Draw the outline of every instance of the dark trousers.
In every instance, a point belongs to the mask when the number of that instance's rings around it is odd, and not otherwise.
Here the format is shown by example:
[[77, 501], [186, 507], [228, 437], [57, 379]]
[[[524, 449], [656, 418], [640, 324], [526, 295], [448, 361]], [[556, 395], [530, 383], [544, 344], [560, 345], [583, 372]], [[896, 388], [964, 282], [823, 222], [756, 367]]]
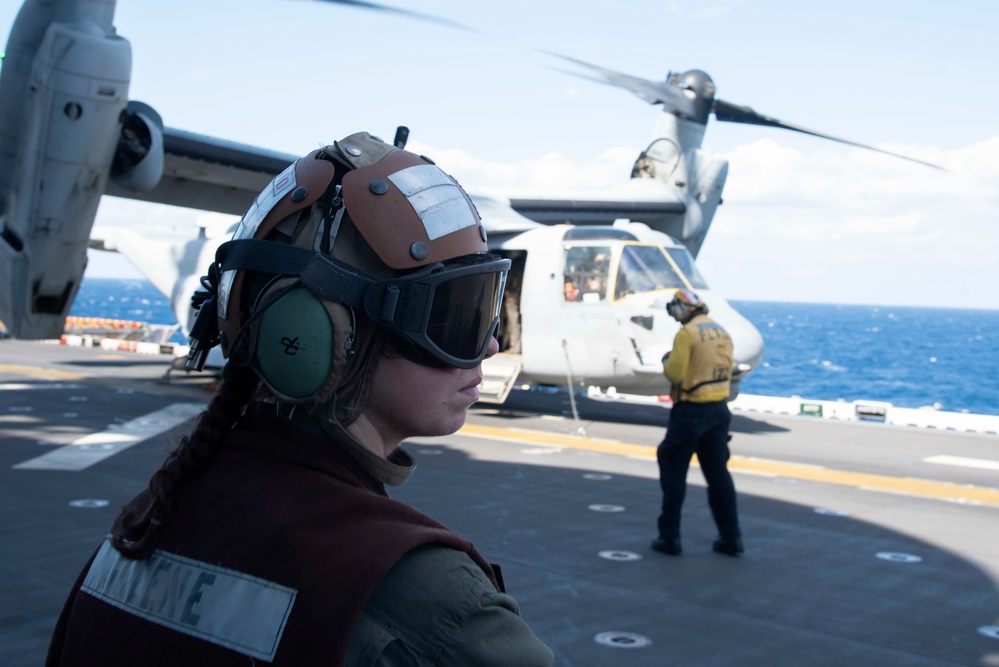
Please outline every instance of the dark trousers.
[[658, 523], [660, 537], [679, 540], [681, 512], [686, 490], [686, 478], [692, 456], [696, 451], [702, 472], [707, 483], [708, 502], [720, 537], [727, 538], [740, 537], [735, 487], [726, 465], [730, 455], [728, 444], [731, 415], [726, 401], [706, 403], [679, 402], [672, 408], [665, 437], [656, 452], [660, 471], [660, 482], [663, 494], [662, 511]]

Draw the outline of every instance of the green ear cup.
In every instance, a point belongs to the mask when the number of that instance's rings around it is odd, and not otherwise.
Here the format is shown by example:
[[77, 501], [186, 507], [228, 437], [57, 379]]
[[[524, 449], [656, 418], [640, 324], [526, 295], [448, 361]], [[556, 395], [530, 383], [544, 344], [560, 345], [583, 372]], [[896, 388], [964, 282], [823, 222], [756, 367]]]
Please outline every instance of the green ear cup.
[[320, 300], [306, 288], [300, 287], [293, 290], [266, 309], [260, 320], [256, 340], [256, 358], [260, 373], [275, 391], [292, 398], [305, 398], [319, 391], [324, 385], [331, 371], [333, 362], [333, 328], [329, 315]]

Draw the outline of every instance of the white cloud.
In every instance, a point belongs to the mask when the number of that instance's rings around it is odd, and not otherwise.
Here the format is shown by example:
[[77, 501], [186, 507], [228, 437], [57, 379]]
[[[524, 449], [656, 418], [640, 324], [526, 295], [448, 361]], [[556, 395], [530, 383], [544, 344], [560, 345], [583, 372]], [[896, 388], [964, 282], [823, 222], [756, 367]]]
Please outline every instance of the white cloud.
[[718, 18], [728, 15], [734, 8], [744, 4], [744, 0], [717, 0], [709, 3], [696, 0], [671, 0], [665, 4], [667, 11], [673, 14], [696, 19], [711, 19]]
[[214, 72], [198, 67], [194, 67], [187, 70], [187, 77], [198, 82], [208, 82], [215, 81], [217, 77]]
[[465, 187], [471, 190], [509, 194], [513, 192], [524, 196], [539, 195], [578, 194], [605, 191], [614, 184], [626, 180], [637, 151], [633, 149], [611, 149], [587, 161], [574, 161], [558, 153], [548, 153], [511, 163], [488, 162], [460, 149], [435, 149], [413, 141], [407, 148], [415, 152], [432, 154], [435, 161], [448, 171]]

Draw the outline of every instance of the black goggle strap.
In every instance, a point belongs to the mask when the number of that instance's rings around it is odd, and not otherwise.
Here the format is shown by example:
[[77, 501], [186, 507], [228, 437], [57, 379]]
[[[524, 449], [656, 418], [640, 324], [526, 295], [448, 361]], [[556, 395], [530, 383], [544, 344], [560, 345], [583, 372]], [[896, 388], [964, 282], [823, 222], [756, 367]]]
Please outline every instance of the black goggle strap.
[[417, 273], [385, 281], [380, 281], [336, 260], [307, 248], [299, 248], [276, 242], [252, 239], [224, 242], [215, 255], [221, 271], [238, 270], [294, 276], [298, 277], [302, 285], [321, 298], [365, 311], [377, 323], [395, 332], [402, 333], [421, 320], [431, 290], [426, 286], [413, 281], [443, 267], [440, 263], [426, 267]]
[[422, 330], [432, 293], [432, 283], [426, 281], [434, 271], [442, 268], [443, 264], [438, 263], [424, 268], [418, 272], [400, 278], [387, 280], [376, 283], [373, 287], [367, 290], [364, 296], [364, 311], [378, 323], [398, 333], [412, 333]]
[[221, 245], [215, 255], [222, 271], [238, 270], [294, 276], [298, 276], [302, 284], [319, 297], [355, 308], [362, 308], [364, 291], [378, 281], [344, 264], [307, 248], [299, 248], [276, 242], [252, 239], [230, 241]]
[[[202, 371], [209, 351], [221, 342], [218, 325], [216, 296], [218, 292], [219, 277], [227, 271], [243, 270], [280, 275], [299, 276], [302, 283], [319, 296], [355, 308], [362, 307], [364, 290], [376, 281], [314, 251], [269, 241], [254, 239], [237, 239], [222, 244], [216, 251], [216, 261], [209, 268], [208, 276], [202, 279], [203, 289], [192, 296], [192, 304], [198, 312], [190, 334], [191, 344], [186, 366], [187, 370]], [[240, 330], [241, 334], [251, 322], [247, 322]]]

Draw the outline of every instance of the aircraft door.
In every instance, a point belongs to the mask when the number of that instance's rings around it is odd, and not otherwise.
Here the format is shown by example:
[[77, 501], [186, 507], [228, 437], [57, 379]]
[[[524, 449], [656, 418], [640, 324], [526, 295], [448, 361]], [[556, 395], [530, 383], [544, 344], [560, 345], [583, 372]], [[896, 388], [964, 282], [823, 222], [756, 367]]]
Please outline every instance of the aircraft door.
[[518, 355], [522, 353], [522, 318], [520, 305], [521, 303], [527, 252], [523, 251], [499, 252], [504, 257], [511, 260], [511, 267], [508, 272], [507, 279], [500, 316], [500, 323], [496, 335], [499, 345], [500, 352]]
[[584, 242], [566, 241], [563, 246], [562, 267], [562, 298], [557, 318], [553, 320], [549, 344], [550, 366], [576, 381], [595, 383], [605, 381], [608, 376], [615, 374], [625, 351], [615, 344], [621, 337], [617, 331], [617, 319], [614, 315], [612, 301], [614, 256], [619, 242]]

